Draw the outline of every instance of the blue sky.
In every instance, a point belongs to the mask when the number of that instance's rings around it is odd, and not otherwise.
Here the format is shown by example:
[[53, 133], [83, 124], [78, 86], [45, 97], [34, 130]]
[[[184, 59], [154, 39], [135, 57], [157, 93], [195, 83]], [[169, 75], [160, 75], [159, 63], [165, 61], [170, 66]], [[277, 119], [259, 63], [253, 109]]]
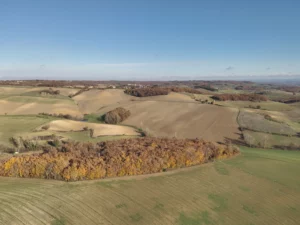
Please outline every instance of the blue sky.
[[0, 77], [5, 78], [80, 79], [189, 79], [200, 79], [204, 77], [211, 77], [279, 75], [300, 75], [300, 0], [212, 0], [208, 1], [194, 0], [159, 0], [119, 0], [99, 1], [85, 0], [46, 1], [20, 0], [0, 0]]

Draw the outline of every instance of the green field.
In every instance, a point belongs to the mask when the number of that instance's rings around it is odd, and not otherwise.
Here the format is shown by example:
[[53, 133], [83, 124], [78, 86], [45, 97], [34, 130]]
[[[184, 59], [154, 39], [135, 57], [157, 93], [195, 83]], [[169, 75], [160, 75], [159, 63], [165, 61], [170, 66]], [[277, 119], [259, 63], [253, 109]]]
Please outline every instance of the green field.
[[22, 136], [22, 137], [31, 139], [38, 136], [48, 136], [54, 133], [56, 136], [75, 141], [86, 142], [90, 142], [94, 143], [104, 141], [115, 140], [127, 138], [132, 138], [137, 136], [128, 136], [124, 135], [114, 136], [103, 136], [99, 137], [91, 138], [88, 131], [74, 131], [66, 132], [44, 131], [39, 132], [35, 131], [36, 128], [53, 120], [60, 119], [55, 117], [39, 115], [38, 116], [30, 115], [6, 115], [4, 116], [0, 116], [0, 124], [4, 127], [0, 131], [0, 144], [7, 146], [12, 146], [9, 140], [12, 137]]
[[299, 224], [300, 216], [300, 181], [299, 177], [300, 163], [300, 152], [243, 148], [239, 156], [229, 159], [191, 168], [163, 173], [158, 175], [140, 176], [106, 180], [69, 183], [59, 181], [9, 178], [0, 178], [0, 224], [6, 225], [13, 224], [50, 224], [54, 225], [63, 224], [157, 224], [213, 225], [220, 224], [236, 225], [283, 224], [293, 225]]
[[10, 137], [17, 136], [21, 136], [29, 132], [33, 132], [35, 128], [49, 122], [55, 118], [45, 116], [15, 115], [6, 115], [4, 116], [0, 116], [0, 123], [2, 127], [0, 131], [0, 144], [9, 145], [10, 145], [9, 140]]
[[284, 123], [277, 122], [270, 120], [266, 119], [263, 115], [256, 113], [244, 111], [240, 111], [240, 112], [237, 119], [238, 122], [240, 127], [254, 131], [256, 131], [273, 134], [279, 134], [292, 136], [297, 134], [297, 132], [288, 125]]
[[[299, 146], [300, 149], [300, 138], [295, 136], [290, 137], [281, 135], [274, 135], [265, 133], [249, 131], [243, 131], [244, 136], [245, 135], [249, 135], [251, 140], [253, 141], [252, 145], [255, 146], [265, 146], [271, 148], [269, 147], [280, 146], [284, 147], [295, 146], [293, 147]], [[251, 138], [252, 136], [252, 140]]]
[[254, 107], [260, 106], [261, 111], [262, 110], [275, 111], [289, 111], [294, 109], [294, 107], [290, 105], [278, 102], [266, 101], [268, 102], [260, 102], [242, 101], [216, 101], [215, 105], [216, 104], [222, 106], [238, 108], [249, 108], [249, 106]]

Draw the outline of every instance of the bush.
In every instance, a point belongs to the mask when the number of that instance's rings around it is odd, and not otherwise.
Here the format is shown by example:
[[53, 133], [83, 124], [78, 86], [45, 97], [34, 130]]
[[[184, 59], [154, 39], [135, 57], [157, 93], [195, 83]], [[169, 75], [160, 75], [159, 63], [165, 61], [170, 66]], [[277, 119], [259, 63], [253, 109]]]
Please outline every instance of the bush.
[[43, 130], [48, 130], [50, 127], [50, 125], [48, 124], [43, 126], [40, 128]]
[[93, 138], [94, 134], [94, 129], [90, 129], [89, 132], [91, 138]]
[[115, 109], [106, 113], [105, 116], [105, 123], [112, 124], [117, 124], [125, 120], [131, 115], [130, 111], [125, 109], [121, 107], [119, 107]]

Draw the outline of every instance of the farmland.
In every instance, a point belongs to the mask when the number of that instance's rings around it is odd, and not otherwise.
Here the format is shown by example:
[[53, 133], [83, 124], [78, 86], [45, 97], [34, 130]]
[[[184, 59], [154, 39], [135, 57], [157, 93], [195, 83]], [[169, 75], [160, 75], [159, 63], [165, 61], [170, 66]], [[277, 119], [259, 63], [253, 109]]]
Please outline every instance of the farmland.
[[204, 165], [159, 174], [94, 181], [69, 183], [45, 180], [6, 178], [0, 178], [0, 188], [1, 192], [0, 199], [0, 224], [6, 225], [13, 224], [147, 224], [226, 224], [231, 225], [238, 224], [242, 221], [246, 224], [298, 224], [300, 205], [300, 182], [298, 176], [300, 157], [299, 152], [241, 148], [242, 153], [234, 158]]
[[236, 120], [236, 118], [238, 111], [234, 109], [228, 109], [210, 105], [203, 105], [195, 103], [162, 102], [157, 101], [146, 101], [130, 105], [124, 108], [131, 110], [132, 116], [123, 123], [139, 127], [153, 135], [160, 136], [184, 138], [194, 138], [198, 137], [206, 140], [219, 141], [224, 141], [224, 138], [237, 138], [239, 134], [238, 126]]
[[[60, 142], [54, 146], [62, 146], [65, 142], [70, 144], [78, 141], [90, 146], [99, 142], [133, 138], [132, 143], [137, 143], [142, 135], [149, 136], [150, 140], [163, 137], [179, 139], [184, 138], [194, 138], [223, 143], [239, 144], [240, 154], [228, 159], [215, 159], [206, 164], [187, 168], [173, 169], [160, 168], [161, 173], [115, 178], [108, 177], [103, 180], [68, 182], [54, 180], [0, 177], [0, 224], [49, 224], [53, 225], [64, 224], [177, 224], [181, 225], [202, 224], [241, 224], [241, 220], [248, 224], [297, 224], [300, 219], [300, 182], [297, 178], [300, 164], [300, 152], [281, 150], [288, 149], [299, 150], [300, 114], [298, 103], [287, 104], [271, 100], [292, 95], [283, 91], [274, 91], [267, 94], [270, 100], [261, 102], [245, 101], [214, 101], [208, 91], [204, 94], [179, 92], [170, 92], [166, 95], [137, 97], [126, 94], [123, 89], [72, 88], [56, 87], [51, 90], [46, 87], [25, 87], [3, 86], [0, 90], [0, 125], [0, 146], [14, 148], [12, 137], [24, 141], [28, 140], [48, 146], [49, 137]], [[125, 120], [114, 125], [104, 123], [106, 113], [121, 107], [131, 112]], [[128, 154], [124, 154], [124, 146], [115, 148], [121, 158], [112, 159], [121, 162], [113, 165], [121, 165], [129, 160]], [[33, 152], [35, 157], [43, 152], [37, 147], [32, 151], [20, 151], [19, 158], [29, 159]], [[166, 160], [166, 156], [161, 158], [156, 156], [152, 159], [146, 157], [142, 159], [149, 164]], [[97, 158], [83, 158], [82, 162], [89, 166], [100, 160], [96, 152]], [[248, 91], [227, 89], [219, 92], [230, 94], [253, 93]], [[5, 160], [11, 157], [18, 158], [4, 152], [0, 148], [0, 160]], [[65, 162], [80, 162], [79, 158], [70, 158], [69, 152]], [[158, 148], [156, 143], [152, 142], [148, 145], [148, 150]], [[191, 145], [184, 157], [191, 157]], [[60, 152], [58, 159], [64, 158], [64, 153]], [[166, 147], [162, 145], [158, 147], [166, 152]], [[51, 94], [40, 94], [42, 90], [47, 91]], [[120, 175], [136, 174], [129, 171]], [[50, 93], [59, 90], [59, 95]], [[187, 165], [191, 163], [182, 158]], [[104, 161], [109, 159], [103, 154]], [[45, 154], [45, 160], [51, 157]], [[141, 144], [133, 144], [138, 148]], [[244, 147], [248, 145], [258, 148]]]

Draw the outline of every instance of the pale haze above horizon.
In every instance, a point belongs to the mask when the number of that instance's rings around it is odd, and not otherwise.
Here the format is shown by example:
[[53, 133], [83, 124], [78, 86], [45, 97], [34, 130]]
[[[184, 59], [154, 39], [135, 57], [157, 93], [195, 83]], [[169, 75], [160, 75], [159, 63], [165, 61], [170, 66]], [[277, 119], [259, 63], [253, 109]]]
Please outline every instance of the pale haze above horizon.
[[128, 80], [132, 79], [143, 80], [190, 79], [233, 77], [294, 76], [300, 74], [300, 0], [295, 0], [227, 0], [212, 0], [208, 1], [194, 0], [178, 1], [154, 0], [148, 1], [140, 0], [118, 1], [114, 0], [58, 1], [44, 1], [0, 0], [0, 79], [90, 79], [109, 80], [113, 79]]

